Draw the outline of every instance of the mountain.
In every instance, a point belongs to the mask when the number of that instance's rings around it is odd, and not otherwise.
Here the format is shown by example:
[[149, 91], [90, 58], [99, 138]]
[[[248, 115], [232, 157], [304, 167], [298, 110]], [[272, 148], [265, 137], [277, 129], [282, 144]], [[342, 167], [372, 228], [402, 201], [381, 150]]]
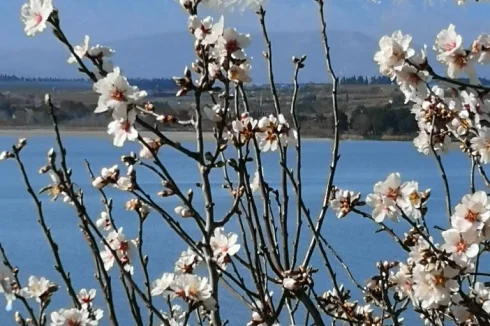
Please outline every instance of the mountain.
[[[116, 51], [114, 59], [115, 64], [123, 68], [126, 75], [134, 77], [164, 77], [179, 76], [183, 71], [185, 66], [191, 64], [194, 59], [192, 50], [193, 46], [192, 36], [185, 32], [171, 32], [162, 34], [152, 35], [136, 38], [109, 41], [103, 44], [113, 47]], [[272, 42], [274, 66], [276, 81], [280, 83], [287, 83], [291, 82], [293, 71], [291, 57], [307, 54], [306, 68], [300, 73], [300, 82], [324, 82], [330, 80], [326, 72], [320, 33], [316, 31], [306, 32], [270, 32], [270, 38]], [[24, 76], [77, 77], [77, 73], [73, 66], [66, 65], [67, 53], [58, 43], [58, 50], [54, 46], [49, 49], [25, 49], [21, 50], [7, 49], [0, 49], [0, 72], [4, 74], [14, 74]], [[339, 76], [364, 75], [374, 75], [378, 73], [377, 67], [372, 58], [378, 46], [378, 41], [360, 32], [346, 31], [330, 31], [328, 35], [334, 68]], [[267, 82], [266, 62], [262, 55], [265, 46], [262, 34], [252, 34], [252, 46], [246, 50], [247, 55], [253, 58], [252, 63], [252, 75], [254, 82], [259, 84]]]

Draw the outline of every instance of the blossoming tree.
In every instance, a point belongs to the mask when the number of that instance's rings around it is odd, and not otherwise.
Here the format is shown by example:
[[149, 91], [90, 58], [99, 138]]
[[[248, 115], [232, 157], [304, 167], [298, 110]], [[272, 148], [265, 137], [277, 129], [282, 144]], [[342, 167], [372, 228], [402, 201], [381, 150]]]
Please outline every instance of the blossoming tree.
[[[317, 0], [326, 66], [332, 81], [332, 99], [335, 128], [331, 162], [323, 202], [316, 217], [305, 203], [302, 191], [301, 126], [297, 120], [296, 103], [299, 90], [298, 75], [306, 63], [306, 56], [293, 57], [293, 91], [290, 108], [281, 106], [274, 81], [272, 45], [267, 32], [266, 13], [259, 0], [180, 0], [180, 4], [189, 15], [187, 28], [193, 36], [196, 59], [181, 77], [174, 78], [179, 88], [176, 96], [194, 96], [194, 116], [188, 121], [157, 114], [145, 91], [129, 84], [120, 67], [113, 65], [114, 50], [101, 45], [90, 46], [88, 35], [81, 45], [74, 46], [63, 31], [61, 16], [50, 0], [30, 0], [21, 10], [26, 35], [33, 36], [51, 27], [54, 35], [69, 51], [68, 63], [74, 65], [94, 83], [93, 89], [99, 96], [96, 114], [108, 112], [114, 117], [107, 130], [119, 148], [132, 141], [141, 143], [142, 151], [123, 156], [124, 170], [115, 165], [94, 174], [87, 162], [93, 187], [100, 193], [105, 208], [98, 217], [90, 214], [82, 191], [74, 180], [58, 125], [55, 106], [50, 95], [46, 95], [45, 104], [53, 120], [57, 148], [47, 152], [47, 163], [38, 171], [49, 176], [51, 183], [39, 191], [72, 206], [94, 262], [95, 279], [100, 289], [75, 288], [44, 215], [43, 207], [26, 171], [22, 155], [28, 140], [20, 139], [11, 149], [0, 154], [0, 159], [17, 162], [25, 185], [37, 208], [39, 223], [52, 252], [59, 278], [57, 282], [33, 275], [28, 276], [10, 260], [2, 246], [3, 264], [0, 270], [0, 291], [5, 294], [7, 310], [15, 310], [15, 321], [20, 325], [190, 325], [279, 325], [323, 325], [337, 321], [352, 325], [401, 325], [407, 312], [413, 309], [427, 325], [488, 325], [490, 321], [490, 292], [484, 268], [490, 237], [490, 201], [486, 192], [475, 188], [475, 170], [490, 187], [483, 165], [490, 163], [490, 88], [480, 84], [474, 66], [490, 62], [490, 35], [481, 35], [466, 49], [453, 24], [438, 34], [434, 46], [438, 61], [447, 67], [447, 76], [437, 74], [426, 56], [426, 48], [418, 52], [411, 48], [411, 37], [398, 31], [379, 40], [380, 50], [374, 56], [382, 74], [391, 77], [412, 105], [420, 131], [414, 143], [419, 152], [434, 156], [441, 172], [449, 223], [440, 236], [427, 223], [430, 190], [421, 191], [416, 181], [403, 182], [400, 173], [393, 173], [374, 185], [373, 193], [366, 196], [336, 187], [335, 177], [339, 156], [337, 79], [331, 61], [322, 0]], [[378, 273], [362, 285], [323, 234], [322, 229], [329, 209], [335, 212], [338, 218], [355, 215], [371, 220], [407, 254], [398, 261], [381, 261], [376, 257]], [[251, 37], [227, 26], [224, 18], [200, 17], [198, 8], [205, 6], [255, 6], [263, 32], [266, 48], [264, 56], [267, 63], [275, 114], [257, 119], [251, 115], [245, 84], [250, 82], [251, 59], [245, 54]], [[183, 251], [173, 270], [154, 275], [148, 269], [150, 249], [144, 250], [144, 224], [150, 214], [160, 216], [181, 240]], [[183, 189], [158, 155], [162, 146], [170, 147], [197, 165], [201, 180], [197, 183], [205, 202], [201, 208], [193, 201], [194, 193]], [[441, 155], [457, 145], [471, 162], [469, 193], [454, 207]], [[110, 186], [131, 195], [125, 206], [139, 218], [138, 238], [128, 239], [113, 213], [112, 202], [105, 192]], [[170, 211], [138, 183], [138, 174], [145, 169], [162, 182], [164, 189], [157, 195], [177, 198], [180, 204]], [[196, 132], [196, 150], [188, 148], [165, 136], [165, 124], [189, 124]], [[223, 171], [230, 200], [226, 204], [226, 215], [217, 213], [210, 173], [216, 170]], [[230, 291], [250, 312], [250, 320], [236, 320], [221, 313], [223, 291]], [[276, 155], [281, 176], [280, 189], [274, 189], [267, 181], [262, 162], [263, 155]], [[203, 119], [213, 122], [214, 150], [204, 150]], [[128, 306], [114, 305], [114, 275], [119, 275]], [[64, 307], [53, 307], [51, 300], [64, 287], [68, 298]], [[405, 234], [399, 235], [389, 224], [403, 221], [409, 228]], [[183, 224], [191, 225], [200, 232], [197, 238], [185, 231]], [[322, 266], [314, 266], [312, 258], [315, 252], [324, 260]], [[232, 221], [239, 225], [240, 234], [226, 231]], [[342, 285], [336, 277], [344, 273], [353, 282]], [[93, 303], [96, 294], [103, 298], [104, 310]], [[209, 98], [214, 105], [202, 105], [202, 98]], [[462, 73], [470, 77], [468, 82], [457, 79]], [[284, 115], [286, 109], [293, 120], [289, 124]], [[287, 160], [288, 153], [297, 157], [293, 163]], [[295, 198], [294, 209], [289, 206], [290, 196]], [[122, 311], [130, 316], [131, 322], [121, 317]], [[325, 288], [325, 279], [330, 279], [331, 288]], [[149, 132], [152, 137], [143, 137], [141, 131]], [[350, 287], [359, 293], [352, 296]]]

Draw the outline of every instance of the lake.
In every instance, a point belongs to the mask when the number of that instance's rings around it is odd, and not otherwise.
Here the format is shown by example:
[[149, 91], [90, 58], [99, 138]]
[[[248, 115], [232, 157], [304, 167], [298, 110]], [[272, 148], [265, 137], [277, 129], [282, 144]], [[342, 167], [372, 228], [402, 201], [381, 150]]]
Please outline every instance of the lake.
[[[421, 189], [432, 188], [432, 193], [428, 205], [429, 210], [427, 219], [430, 226], [439, 225], [445, 228], [447, 224], [442, 183], [435, 160], [418, 153], [411, 142], [343, 141], [340, 148], [340, 161], [335, 183], [338, 187], [361, 192], [364, 198], [372, 189], [374, 183], [385, 179], [389, 173], [399, 171], [404, 181], [417, 180]], [[61, 289], [55, 296], [50, 311], [61, 308], [66, 301], [61, 279], [53, 268], [53, 259], [37, 220], [35, 208], [20, 179], [20, 174], [14, 161], [0, 161], [1, 180], [0, 187], [0, 199], [2, 226], [0, 230], [0, 239], [11, 261], [20, 268], [20, 279], [24, 286], [30, 275], [43, 276], [61, 285]], [[373, 223], [352, 214], [339, 221], [330, 211], [322, 232], [351, 268], [356, 278], [362, 283], [376, 271], [375, 265], [378, 260], [405, 260], [406, 256], [397, 248], [387, 234], [373, 234], [377, 229]], [[54, 238], [58, 242], [65, 267], [71, 274], [76, 289], [94, 287], [100, 292], [93, 277], [93, 264], [84, 240], [77, 226], [77, 218], [72, 207], [61, 202], [50, 202], [48, 197], [42, 196], [46, 217]], [[102, 167], [117, 164], [123, 169], [120, 156], [139, 149], [138, 144], [130, 144], [122, 149], [114, 148], [110, 137], [67, 136], [63, 139], [68, 150], [68, 162], [73, 171], [73, 179], [83, 188], [90, 215], [95, 219], [103, 209], [98, 192], [92, 188], [84, 164], [84, 159], [88, 159], [97, 174]], [[171, 231], [159, 216], [151, 214], [145, 224], [145, 247], [150, 258], [149, 269], [152, 281], [164, 272], [172, 272], [174, 263], [187, 247]], [[320, 209], [330, 162], [330, 142], [310, 140], [303, 142], [303, 189], [305, 201], [315, 216]], [[38, 174], [39, 168], [46, 163], [46, 152], [55, 145], [53, 138], [48, 136], [35, 136], [28, 138], [28, 146], [21, 153], [36, 191], [51, 182], [48, 176]], [[199, 179], [196, 166], [182, 155], [170, 148], [163, 147], [159, 155], [183, 190], [194, 188], [196, 204], [201, 202], [195, 184]], [[469, 177], [470, 161], [459, 152], [453, 152], [443, 157], [451, 188], [454, 207], [465, 193], [470, 192]], [[124, 210], [124, 201], [131, 197], [116, 189], [108, 189], [107, 194], [114, 199], [114, 214], [117, 224], [124, 227], [124, 233], [130, 238], [137, 237], [137, 220], [135, 215]], [[250, 320], [250, 312], [233, 300], [227, 300], [222, 307], [223, 320], [231, 319], [230, 325], [244, 325]], [[213, 173], [214, 200], [218, 214], [226, 213], [231, 205], [229, 195], [221, 187], [223, 176], [220, 169]], [[268, 181], [272, 187], [278, 187], [280, 179], [276, 153], [269, 153], [264, 156], [264, 170]], [[315, 277], [317, 288], [323, 292], [332, 288], [320, 257], [315, 257], [312, 264], [321, 270]], [[155, 195], [161, 188], [160, 182], [147, 172], [138, 175], [138, 182], [150, 193]], [[16, 137], [0, 136], [0, 151], [7, 150], [16, 142]], [[0, 309], [0, 325], [14, 325], [13, 314]], [[170, 212], [179, 203], [175, 198], [156, 198]], [[115, 297], [116, 306], [126, 310], [125, 297], [119, 289]], [[132, 324], [129, 313], [125, 311], [119, 321], [122, 326]], [[389, 222], [400, 234], [410, 228], [406, 225]], [[301, 249], [310, 242], [311, 234], [305, 227]], [[339, 269], [339, 276], [348, 288], [354, 288]], [[194, 234], [192, 221], [182, 220], [183, 225]], [[114, 282], [118, 282], [117, 266], [112, 272]], [[100, 296], [95, 303], [101, 308], [105, 309]], [[14, 302], [14, 309], [21, 309], [21, 302]], [[163, 300], [159, 298], [162, 309], [167, 309]], [[232, 222], [229, 230], [236, 228], [237, 223]], [[185, 146], [194, 147], [193, 143], [183, 142]], [[482, 189], [482, 184], [477, 176], [477, 185]], [[295, 215], [291, 214], [290, 220], [295, 221]], [[0, 299], [0, 305], [4, 304], [3, 295]]]

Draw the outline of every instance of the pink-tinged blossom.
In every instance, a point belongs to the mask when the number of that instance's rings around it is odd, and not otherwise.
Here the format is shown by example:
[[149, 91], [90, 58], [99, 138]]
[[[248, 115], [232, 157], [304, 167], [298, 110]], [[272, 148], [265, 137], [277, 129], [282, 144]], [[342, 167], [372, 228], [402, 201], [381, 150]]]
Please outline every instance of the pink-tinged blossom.
[[178, 260], [176, 261], [174, 270], [176, 274], [189, 274], [193, 273], [195, 269], [199, 264], [201, 261], [201, 259], [197, 253], [195, 252], [190, 248], [189, 247], [186, 251], [182, 252]]
[[383, 197], [377, 194], [369, 194], [366, 199], [366, 203], [373, 208], [372, 216], [376, 222], [381, 223], [387, 218], [397, 221], [399, 216], [399, 212], [396, 207], [396, 203], [391, 199], [387, 197], [383, 198]]
[[448, 28], [443, 30], [437, 35], [434, 50], [438, 51], [437, 60], [448, 66], [447, 67], [447, 73], [450, 78], [458, 78], [462, 72], [466, 73], [470, 79], [470, 83], [479, 83], [473, 65], [477, 58], [464, 50], [462, 43], [462, 39], [461, 35], [457, 34], [454, 25], [450, 24]]
[[84, 309], [88, 309], [87, 308], [92, 306], [92, 303], [95, 298], [96, 294], [96, 290], [94, 289], [86, 290], [88, 289], [81, 289], [78, 294], [77, 296], [78, 300]]
[[337, 189], [335, 192], [334, 198], [330, 201], [330, 207], [335, 211], [338, 218], [342, 218], [346, 216], [351, 210], [352, 206], [356, 204], [360, 197], [360, 193], [355, 193], [352, 191]]
[[220, 55], [225, 58], [228, 56], [230, 56], [236, 59], [245, 59], [245, 55], [242, 50], [246, 48], [251, 44], [250, 34], [241, 34], [236, 31], [236, 29], [227, 28], [219, 38], [217, 42], [217, 50]]
[[133, 109], [127, 112], [126, 117], [115, 117], [115, 120], [108, 124], [108, 134], [114, 136], [113, 144], [118, 147], [122, 147], [127, 140], [132, 141], [136, 141], [138, 137], [138, 133], [134, 126], [136, 119], [136, 113]]
[[99, 219], [97, 219], [96, 224], [96, 226], [100, 229], [107, 231], [109, 231], [112, 229], [112, 225], [109, 214], [105, 211], [101, 213]]
[[472, 230], [462, 233], [455, 229], [450, 229], [442, 232], [445, 243], [441, 248], [452, 255], [452, 259], [457, 263], [463, 266], [467, 265], [470, 259], [475, 258], [478, 254], [479, 250], [479, 246], [477, 243], [477, 235], [476, 231]]
[[53, 7], [52, 0], [29, 0], [29, 2], [21, 7], [21, 19], [25, 25], [24, 32], [29, 36], [34, 36], [36, 33], [41, 32], [47, 27], [47, 22], [52, 13], [54, 9]]
[[234, 233], [224, 234], [224, 228], [216, 228], [213, 235], [210, 240], [210, 245], [213, 252], [213, 256], [224, 268], [229, 260], [229, 258], [233, 256], [238, 252], [240, 248], [240, 244], [237, 245], [238, 235]]
[[460, 232], [464, 233], [470, 230], [482, 230], [486, 221], [488, 221], [490, 217], [490, 203], [487, 194], [483, 191], [478, 191], [473, 194], [468, 194], [463, 197], [461, 203], [456, 206], [452, 217], [451, 218], [451, 225]]
[[114, 110], [116, 115], [119, 117], [123, 116], [126, 110], [128, 104], [137, 103], [147, 96], [146, 91], [141, 91], [135, 86], [130, 85], [126, 77], [122, 76], [119, 67], [115, 67], [113, 72], [109, 73], [105, 78], [101, 79], [95, 83], [93, 88], [96, 93], [100, 94], [97, 107], [94, 113], [101, 113], [109, 110], [110, 109]]
[[197, 16], [190, 16], [189, 18], [188, 25], [189, 29], [193, 34], [198, 41], [202, 42], [203, 45], [210, 45], [215, 44], [223, 33], [224, 29], [224, 19], [223, 15], [218, 22], [214, 23], [213, 18], [211, 17], [207, 17], [201, 21]]
[[74, 308], [70, 309], [61, 309], [57, 311], [51, 313], [51, 326], [98, 326], [98, 320], [91, 319], [89, 311], [85, 310], [81, 310]]

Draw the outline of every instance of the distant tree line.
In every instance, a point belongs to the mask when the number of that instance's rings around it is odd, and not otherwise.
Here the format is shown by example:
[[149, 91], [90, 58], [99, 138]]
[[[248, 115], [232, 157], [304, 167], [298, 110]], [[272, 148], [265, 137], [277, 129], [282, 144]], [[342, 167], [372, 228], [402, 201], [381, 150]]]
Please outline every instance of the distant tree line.
[[391, 80], [388, 77], [384, 76], [370, 76], [372, 77], [364, 76], [358, 76], [354, 75], [354, 76], [347, 77], [343, 77], [339, 80], [340, 84], [355, 85], [370, 85], [391, 84]]
[[[341, 77], [339, 81], [341, 85], [342, 84], [351, 85], [388, 85], [392, 83], [389, 77], [383, 76], [373, 76], [369, 77], [365, 76], [358, 76], [354, 75], [349, 77]], [[480, 79], [481, 84], [486, 85], [490, 85], [490, 79], [482, 77], [478, 79]], [[462, 82], [469, 83], [469, 78], [459, 78], [458, 80]]]
[[[42, 86], [42, 84], [49, 84], [47, 85], [56, 84], [56, 88], [63, 89], [64, 85], [72, 89], [74, 84], [88, 88], [92, 86], [92, 84], [88, 79], [82, 78], [67, 78], [45, 77], [25, 77], [13, 75], [0, 74], [0, 82], [7, 83], [3, 87], [8, 86], [8, 83], [12, 83], [41, 84], [37, 86]], [[141, 78], [127, 78], [131, 85], [137, 86], [141, 89], [146, 90], [154, 95], [160, 95], [176, 89], [175, 82], [169, 78]]]

